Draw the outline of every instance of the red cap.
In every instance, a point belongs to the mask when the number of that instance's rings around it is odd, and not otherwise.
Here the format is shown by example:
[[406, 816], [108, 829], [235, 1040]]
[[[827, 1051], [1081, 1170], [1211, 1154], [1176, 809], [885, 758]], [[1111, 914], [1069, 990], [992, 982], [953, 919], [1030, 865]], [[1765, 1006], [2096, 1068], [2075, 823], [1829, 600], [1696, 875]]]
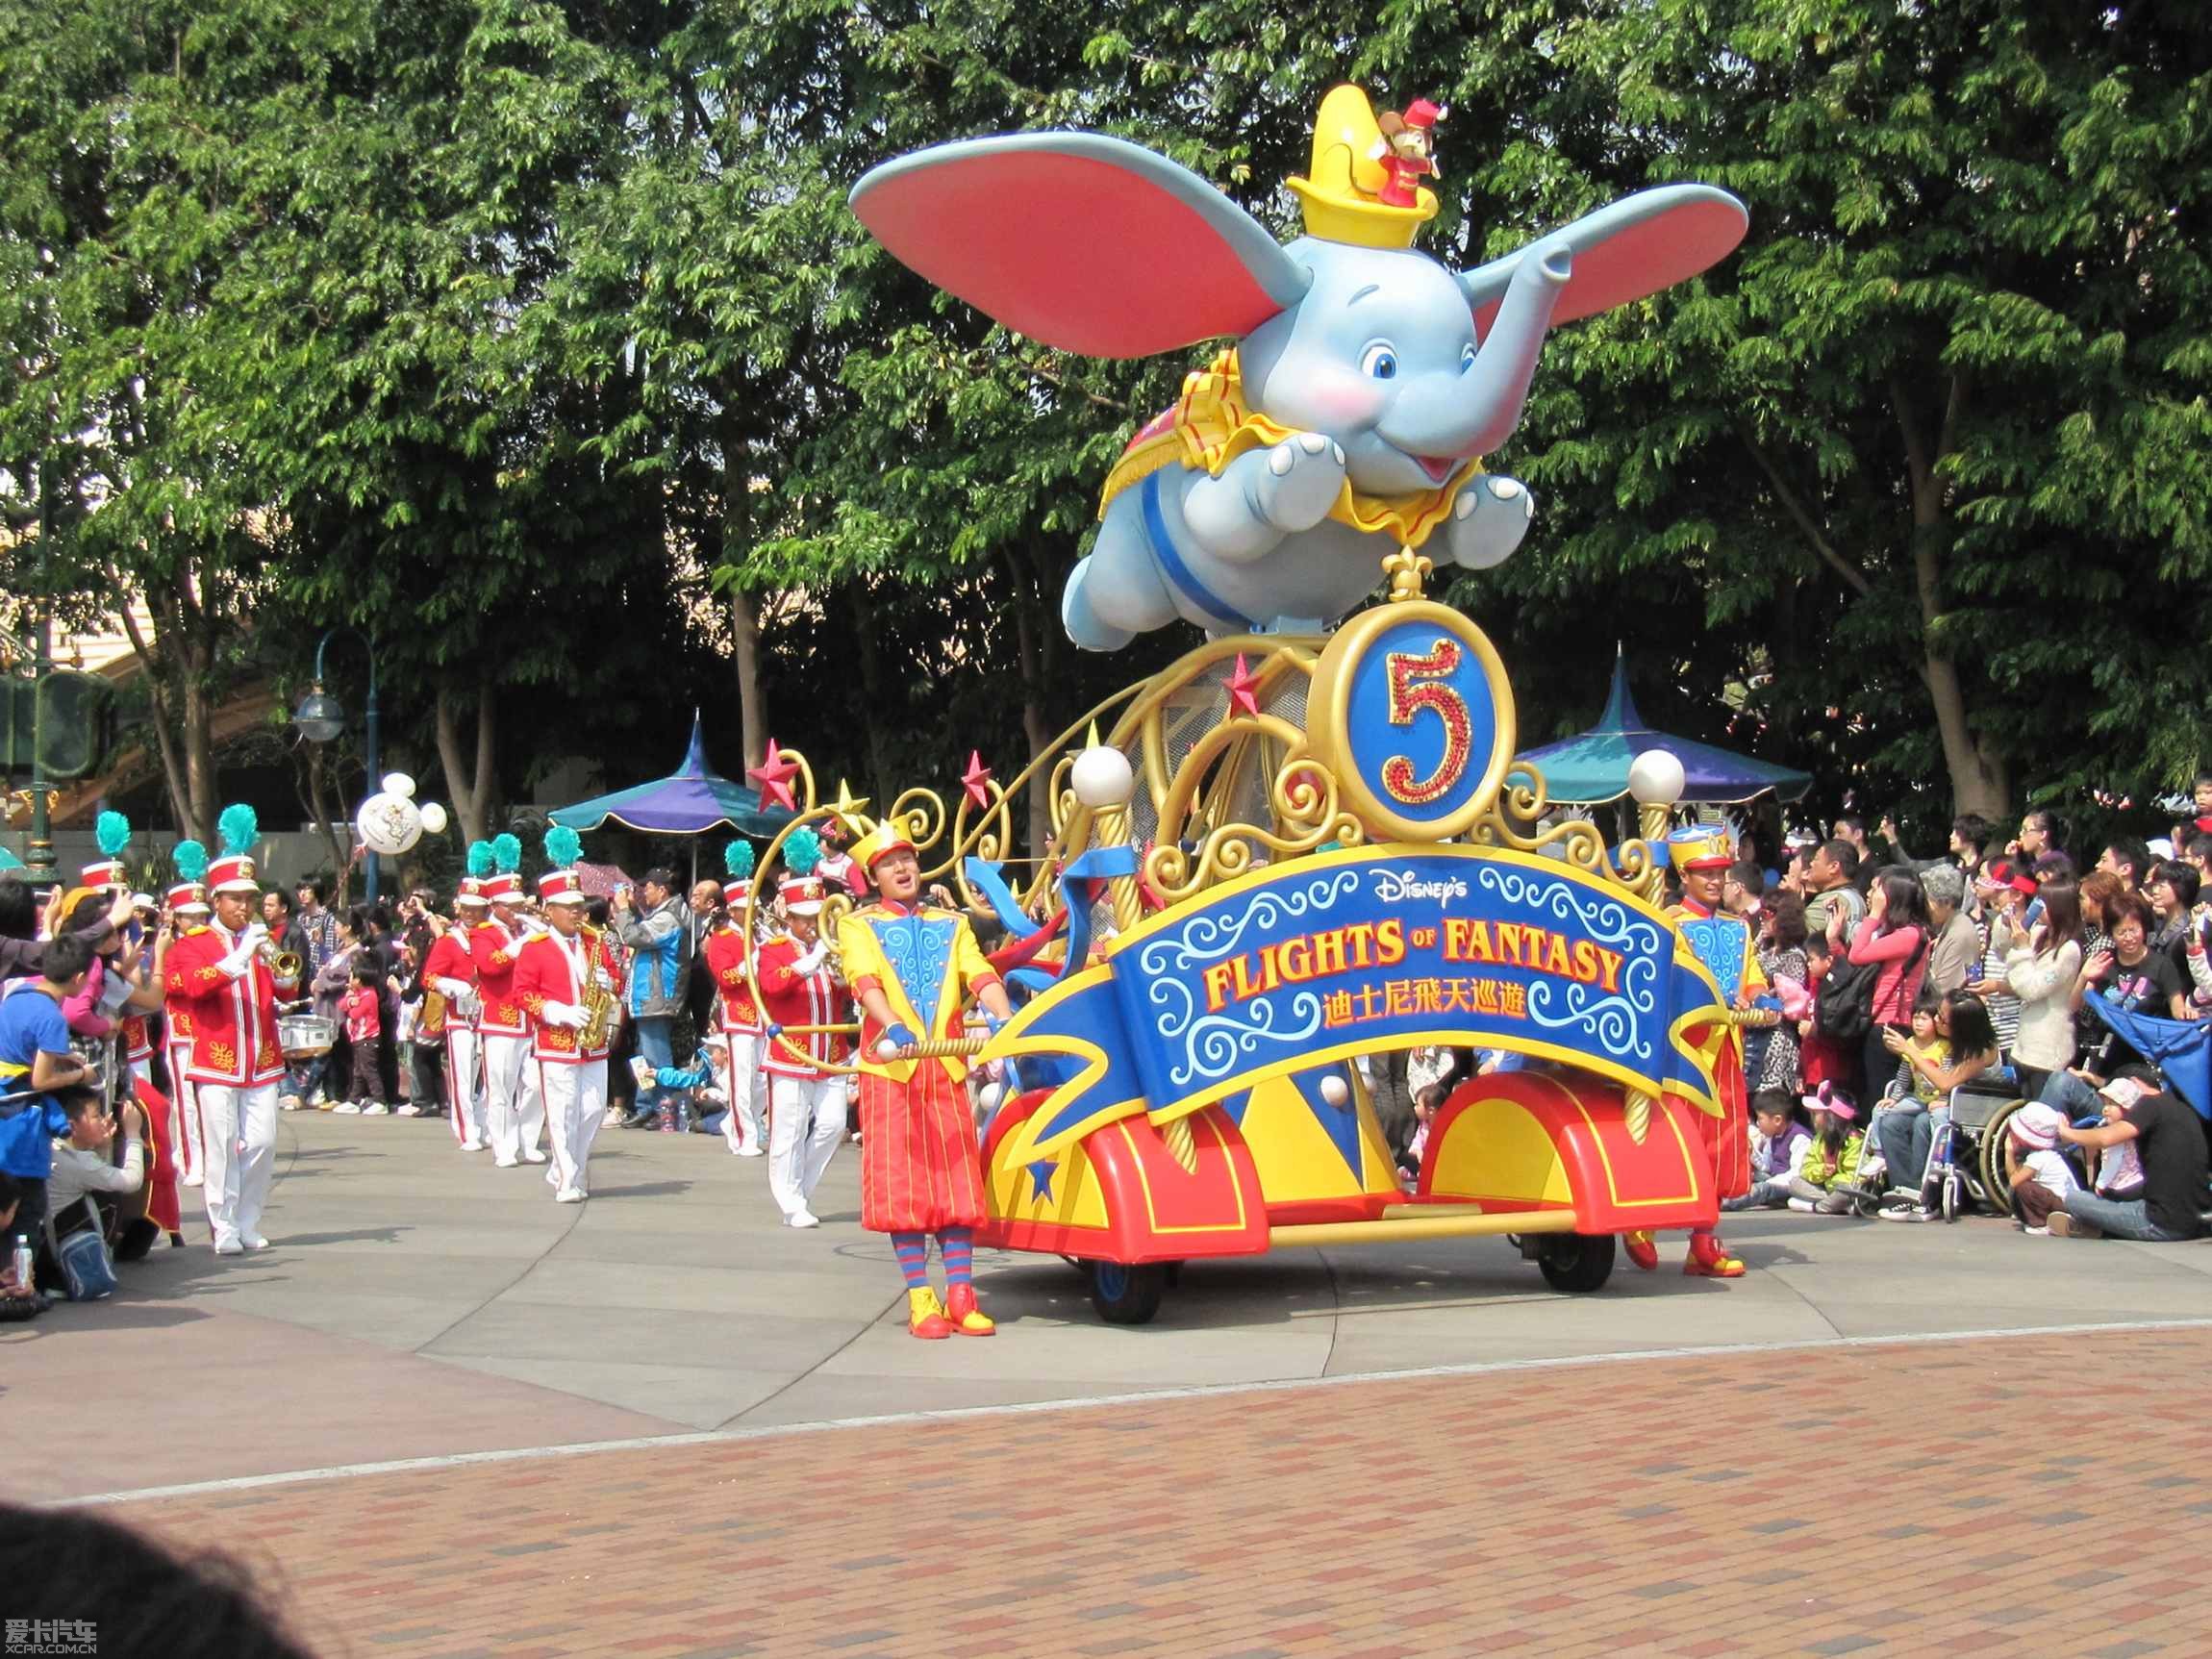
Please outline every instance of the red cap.
[[1409, 127], [1425, 129], [1431, 127], [1441, 118], [1443, 112], [1440, 106], [1424, 98], [1417, 98], [1404, 110], [1402, 118]]
[[538, 887], [540, 899], [545, 903], [584, 903], [587, 897], [582, 888], [578, 872], [571, 868], [550, 869], [539, 878]]

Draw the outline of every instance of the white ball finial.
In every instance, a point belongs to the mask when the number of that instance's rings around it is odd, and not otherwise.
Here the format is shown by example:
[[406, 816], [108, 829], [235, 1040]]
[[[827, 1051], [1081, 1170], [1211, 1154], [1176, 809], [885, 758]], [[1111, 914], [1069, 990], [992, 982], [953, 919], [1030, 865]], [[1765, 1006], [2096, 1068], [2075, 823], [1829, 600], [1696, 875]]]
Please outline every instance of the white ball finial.
[[1070, 785], [1080, 803], [1095, 812], [1126, 806], [1134, 792], [1135, 782], [1130, 761], [1119, 749], [1104, 744], [1093, 744], [1078, 754], [1070, 772]]
[[1332, 1072], [1321, 1079], [1319, 1088], [1319, 1092], [1323, 1101], [1332, 1108], [1343, 1109], [1350, 1100], [1350, 1090], [1343, 1076]]
[[1634, 758], [1628, 772], [1629, 793], [1642, 805], [1672, 806], [1679, 801], [1686, 787], [1686, 776], [1681, 761], [1670, 751], [1654, 748], [1643, 751]]

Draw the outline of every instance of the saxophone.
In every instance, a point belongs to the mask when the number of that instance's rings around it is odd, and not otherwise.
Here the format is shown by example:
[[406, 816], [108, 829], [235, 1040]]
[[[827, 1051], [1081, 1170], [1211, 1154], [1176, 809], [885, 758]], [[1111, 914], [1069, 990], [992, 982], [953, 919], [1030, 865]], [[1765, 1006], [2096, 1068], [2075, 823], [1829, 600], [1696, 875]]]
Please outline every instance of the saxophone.
[[605, 930], [585, 924], [580, 931], [588, 943], [591, 965], [580, 990], [580, 1002], [587, 1018], [577, 1036], [579, 1052], [584, 1052], [606, 1047], [616, 1011], [616, 998], [608, 978], [601, 952]]

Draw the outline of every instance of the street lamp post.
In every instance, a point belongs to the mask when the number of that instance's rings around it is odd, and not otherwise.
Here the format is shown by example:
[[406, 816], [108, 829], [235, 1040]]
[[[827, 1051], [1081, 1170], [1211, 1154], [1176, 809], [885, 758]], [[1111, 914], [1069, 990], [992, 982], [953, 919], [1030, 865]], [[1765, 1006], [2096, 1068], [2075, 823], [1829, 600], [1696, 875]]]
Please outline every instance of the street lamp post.
[[50, 621], [52, 602], [51, 574], [51, 540], [53, 520], [50, 482], [51, 455], [40, 457], [38, 493], [38, 592], [34, 639], [33, 733], [30, 791], [30, 829], [26, 862], [29, 884], [36, 891], [50, 884], [55, 874], [55, 858], [51, 836], [48, 786], [44, 771], [44, 685], [52, 669]]
[[[332, 637], [341, 633], [350, 634], [363, 643], [369, 666], [364, 717], [364, 755], [366, 770], [372, 790], [379, 775], [379, 741], [380, 725], [376, 658], [373, 641], [354, 628], [340, 626], [326, 630], [316, 647], [313, 691], [301, 702], [291, 721], [304, 739], [320, 744], [332, 742], [343, 733], [345, 721], [341, 704], [324, 691], [324, 654]], [[379, 857], [372, 849], [364, 857], [365, 899], [373, 905], [379, 895]]]

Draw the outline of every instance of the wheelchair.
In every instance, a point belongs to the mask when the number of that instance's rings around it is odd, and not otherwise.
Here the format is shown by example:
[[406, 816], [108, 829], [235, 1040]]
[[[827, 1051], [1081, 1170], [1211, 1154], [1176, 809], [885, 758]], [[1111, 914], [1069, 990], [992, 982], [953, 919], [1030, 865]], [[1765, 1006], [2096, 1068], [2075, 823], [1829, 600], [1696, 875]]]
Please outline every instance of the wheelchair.
[[[1999, 1068], [1952, 1090], [1933, 1125], [1928, 1159], [1920, 1187], [1921, 1203], [1948, 1223], [1978, 1206], [2004, 1217], [2012, 1214], [2011, 1189], [2004, 1161], [2004, 1125], [2012, 1115], [2029, 1102], [2020, 1096], [2010, 1068]], [[1885, 1169], [1879, 1178], [1868, 1179], [1862, 1163], [1862, 1180], [1849, 1191], [1856, 1213], [1869, 1218], [1879, 1211], [1893, 1186]], [[1873, 1121], [1870, 1120], [1868, 1159], [1879, 1160]]]

